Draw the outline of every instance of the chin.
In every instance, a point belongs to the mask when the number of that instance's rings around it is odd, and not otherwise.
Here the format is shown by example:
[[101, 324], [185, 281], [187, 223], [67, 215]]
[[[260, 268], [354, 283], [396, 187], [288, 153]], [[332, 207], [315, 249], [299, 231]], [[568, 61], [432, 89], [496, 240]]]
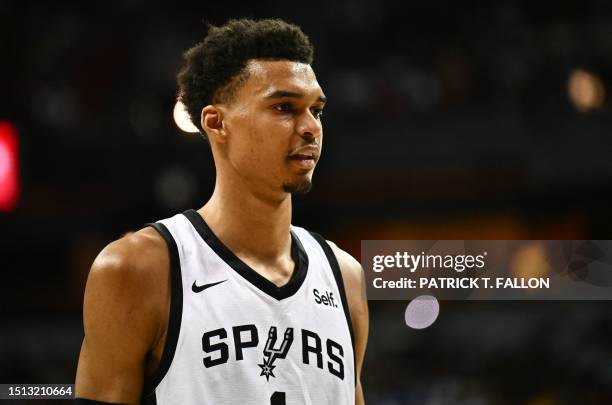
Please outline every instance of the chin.
[[311, 179], [304, 179], [304, 180], [293, 182], [284, 183], [282, 187], [285, 192], [293, 194], [305, 194], [310, 191], [312, 187], [312, 183]]

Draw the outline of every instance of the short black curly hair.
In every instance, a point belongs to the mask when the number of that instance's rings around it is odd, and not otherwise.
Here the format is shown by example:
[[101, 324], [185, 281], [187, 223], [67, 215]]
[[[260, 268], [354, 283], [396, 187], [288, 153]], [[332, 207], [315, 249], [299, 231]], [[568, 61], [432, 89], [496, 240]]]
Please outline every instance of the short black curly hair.
[[309, 39], [299, 27], [279, 19], [254, 20], [244, 18], [232, 20], [221, 26], [209, 26], [207, 37], [183, 54], [186, 61], [185, 66], [178, 75], [179, 99], [184, 105], [194, 125], [205, 135], [200, 122], [201, 111], [207, 105], [230, 100], [239, 84], [247, 78], [245, 69], [249, 60], [255, 59], [276, 60], [286, 60], [310, 64], [313, 60], [313, 47]]

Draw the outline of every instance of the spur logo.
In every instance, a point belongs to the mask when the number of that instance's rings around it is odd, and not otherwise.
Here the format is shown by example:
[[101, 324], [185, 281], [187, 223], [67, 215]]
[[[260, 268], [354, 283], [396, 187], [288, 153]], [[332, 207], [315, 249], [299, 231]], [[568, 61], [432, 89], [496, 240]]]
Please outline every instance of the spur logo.
[[[267, 337], [263, 350], [263, 362], [256, 365], [260, 368], [260, 376], [264, 376], [268, 382], [271, 377], [276, 377], [275, 373], [282, 369], [280, 360], [286, 359], [293, 349], [301, 351], [301, 355], [293, 356], [293, 359], [301, 359], [302, 364], [314, 366], [321, 370], [325, 370], [344, 381], [344, 347], [330, 338], [324, 339], [315, 332], [304, 329], [296, 333], [293, 328], [286, 328], [283, 334], [283, 340], [279, 342], [279, 332], [277, 326], [269, 326]], [[228, 329], [222, 328], [205, 332], [202, 336], [202, 348], [206, 355], [202, 360], [206, 369], [223, 365], [235, 359], [235, 363], [245, 361], [245, 351], [255, 349], [259, 346], [259, 333], [255, 324], [246, 324], [229, 328], [232, 337], [228, 337]], [[293, 345], [295, 335], [301, 336], [301, 347]], [[234, 359], [230, 359], [230, 347], [234, 350]], [[252, 354], [248, 359], [257, 362]]]

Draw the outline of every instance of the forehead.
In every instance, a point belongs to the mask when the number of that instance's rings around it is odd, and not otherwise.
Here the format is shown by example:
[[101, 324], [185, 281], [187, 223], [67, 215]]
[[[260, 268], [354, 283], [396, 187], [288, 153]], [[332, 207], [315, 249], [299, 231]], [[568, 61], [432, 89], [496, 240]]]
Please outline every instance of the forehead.
[[248, 79], [244, 84], [242, 89], [245, 94], [252, 96], [265, 96], [277, 90], [281, 90], [293, 92], [317, 98], [323, 94], [314, 72], [310, 65], [302, 63], [283, 60], [279, 61], [251, 60], [247, 65]]

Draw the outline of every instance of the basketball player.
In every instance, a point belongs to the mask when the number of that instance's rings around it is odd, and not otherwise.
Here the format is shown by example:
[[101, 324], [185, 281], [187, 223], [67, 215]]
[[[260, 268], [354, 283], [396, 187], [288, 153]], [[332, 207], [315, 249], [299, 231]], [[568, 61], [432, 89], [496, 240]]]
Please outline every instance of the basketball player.
[[321, 116], [326, 100], [311, 67], [313, 50], [309, 41], [299, 28], [279, 20], [255, 21], [244, 19], [211, 28], [206, 38], [186, 53], [186, 66], [179, 76], [180, 94], [193, 120], [210, 142], [216, 168], [216, 185], [211, 199], [198, 211], [190, 210], [158, 222], [109, 244], [96, 258], [88, 278], [84, 303], [84, 337], [76, 378], [77, 403], [212, 404], [277, 404], [364, 404], [360, 376], [367, 339], [368, 321], [362, 270], [358, 262], [331, 242], [292, 224], [292, 194], [309, 191], [313, 172], [321, 153], [322, 129]]

